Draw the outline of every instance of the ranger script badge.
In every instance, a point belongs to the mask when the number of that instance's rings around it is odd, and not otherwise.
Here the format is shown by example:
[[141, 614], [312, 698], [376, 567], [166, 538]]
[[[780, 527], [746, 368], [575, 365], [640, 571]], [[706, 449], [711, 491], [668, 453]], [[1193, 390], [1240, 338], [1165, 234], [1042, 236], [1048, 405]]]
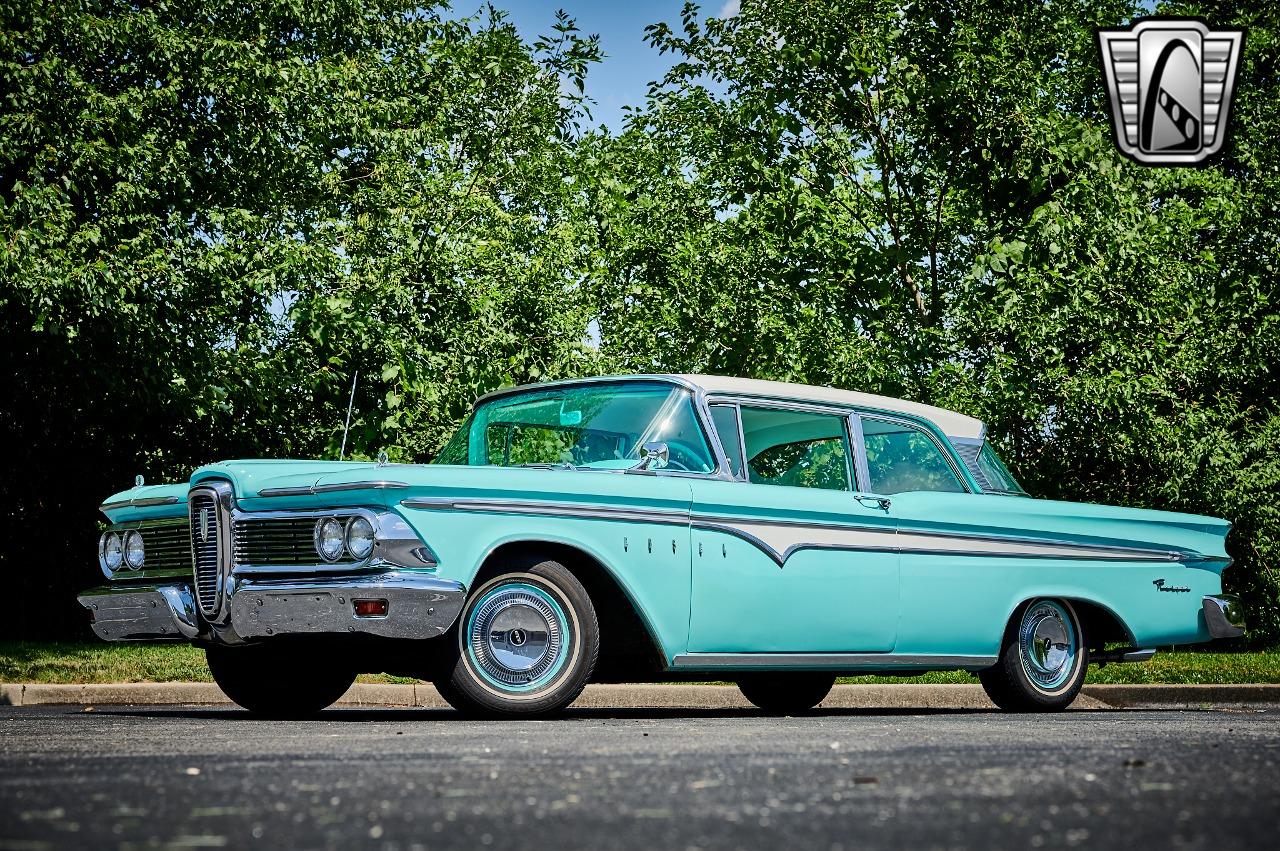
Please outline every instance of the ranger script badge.
[[1097, 35], [1110, 102], [1112, 124], [1118, 149], [1135, 161], [1149, 165], [1182, 166], [1198, 164], [1221, 150], [1226, 140], [1230, 105], [1245, 32], [1239, 29], [1211, 30], [1199, 19], [1154, 18], [1139, 21], [1129, 28], [1098, 29]]

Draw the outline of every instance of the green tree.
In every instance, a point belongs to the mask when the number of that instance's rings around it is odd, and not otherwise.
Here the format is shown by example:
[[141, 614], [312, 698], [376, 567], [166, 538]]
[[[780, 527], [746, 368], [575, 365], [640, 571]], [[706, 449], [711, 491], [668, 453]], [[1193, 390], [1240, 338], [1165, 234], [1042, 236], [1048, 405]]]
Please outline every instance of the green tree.
[[599, 49], [563, 17], [546, 40], [526, 46], [499, 12], [461, 20], [399, 0], [258, 3], [251, 14], [234, 2], [15, 1], [0, 4], [0, 311], [8, 356], [0, 373], [0, 430], [10, 443], [0, 500], [20, 536], [0, 550], [0, 566], [55, 608], [25, 607], [3, 628], [27, 637], [81, 622], [72, 592], [94, 582], [93, 548], [99, 498], [129, 485], [135, 472], [183, 480], [198, 463], [243, 455], [336, 455], [351, 374], [362, 373], [354, 449], [370, 455], [397, 432], [407, 453], [425, 450], [474, 389], [569, 368], [582, 354], [586, 323], [566, 301], [575, 246], [563, 161], [583, 110], [582, 78]]
[[1234, 117], [1237, 138], [1228, 155], [1207, 169], [1140, 168], [1119, 156], [1111, 142], [1093, 27], [1124, 23], [1141, 11], [1127, 2], [974, 3], [854, 1], [746, 3], [734, 19], [707, 19], [687, 5], [678, 31], [664, 24], [649, 28], [652, 43], [678, 61], [621, 138], [601, 143], [611, 179], [596, 202], [608, 250], [594, 276], [605, 355], [632, 366], [712, 370], [842, 385], [955, 407], [987, 419], [1021, 476], [1041, 495], [1210, 513], [1235, 520], [1228, 586], [1246, 592], [1261, 637], [1280, 638], [1274, 562], [1277, 530], [1277, 313], [1275, 21], [1240, 4], [1167, 11], [1206, 14], [1213, 23], [1250, 28]]

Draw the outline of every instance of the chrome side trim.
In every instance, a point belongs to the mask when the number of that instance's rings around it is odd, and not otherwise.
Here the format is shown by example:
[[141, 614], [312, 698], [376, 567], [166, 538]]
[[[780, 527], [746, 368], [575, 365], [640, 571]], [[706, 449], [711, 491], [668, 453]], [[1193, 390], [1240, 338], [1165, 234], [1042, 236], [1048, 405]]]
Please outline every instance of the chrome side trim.
[[305, 486], [268, 488], [260, 491], [257, 496], [263, 498], [298, 496], [357, 490], [398, 489], [406, 489], [410, 487], [409, 483], [400, 481], [378, 480], [364, 481]]
[[[1159, 561], [1197, 560], [1203, 558], [1200, 554], [1154, 547], [1128, 546], [1086, 543], [1050, 538], [1030, 538], [1018, 536], [985, 536], [959, 532], [899, 531], [900, 550], [905, 553], [936, 554], [940, 552], [962, 555], [1110, 560]], [[984, 545], [979, 549], [964, 549], [960, 544], [967, 543]]]
[[400, 504], [408, 508], [435, 510], [449, 510], [606, 520], [630, 522], [648, 522], [672, 525], [687, 525], [691, 521], [688, 510], [640, 509], [581, 503], [566, 503], [534, 500], [458, 499], [443, 497], [416, 497], [402, 500]]
[[678, 525], [728, 534], [753, 544], [782, 568], [793, 553], [808, 549], [868, 551], [895, 551], [900, 553], [976, 557], [1107, 560], [1120, 561], [1204, 561], [1200, 554], [1162, 549], [1085, 543], [1055, 539], [980, 536], [966, 533], [903, 531], [890, 526], [826, 523], [703, 515], [680, 510], [631, 508], [537, 500], [458, 499], [443, 497], [414, 497], [400, 502], [407, 508], [468, 511]]
[[1207, 595], [1202, 598], [1202, 608], [1208, 630], [1214, 639], [1233, 638], [1243, 636], [1245, 632], [1244, 612], [1239, 598], [1232, 595]]
[[1127, 648], [1118, 650], [1093, 652], [1089, 654], [1088, 661], [1092, 663], [1136, 663], [1148, 661], [1156, 655], [1157, 650], [1153, 648], [1142, 649], [1132, 648]]
[[671, 669], [724, 670], [755, 670], [763, 668], [804, 668], [842, 671], [907, 669], [914, 670], [979, 670], [990, 667], [997, 662], [997, 656], [875, 653], [688, 653], [677, 655], [672, 662]]
[[100, 512], [124, 507], [147, 507], [163, 505], [173, 505], [182, 503], [184, 499], [174, 496], [168, 497], [154, 497], [122, 500], [113, 502], [99, 504]]

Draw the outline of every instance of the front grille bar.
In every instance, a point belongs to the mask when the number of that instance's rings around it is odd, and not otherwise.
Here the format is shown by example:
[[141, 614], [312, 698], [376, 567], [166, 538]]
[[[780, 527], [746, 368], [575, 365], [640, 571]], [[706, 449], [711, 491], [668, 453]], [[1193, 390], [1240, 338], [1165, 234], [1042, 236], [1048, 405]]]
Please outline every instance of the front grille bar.
[[201, 612], [207, 619], [216, 620], [222, 612], [225, 585], [230, 573], [232, 560], [231, 529], [231, 486], [228, 482], [214, 481], [205, 483], [191, 489], [188, 496], [188, 510], [195, 596]]

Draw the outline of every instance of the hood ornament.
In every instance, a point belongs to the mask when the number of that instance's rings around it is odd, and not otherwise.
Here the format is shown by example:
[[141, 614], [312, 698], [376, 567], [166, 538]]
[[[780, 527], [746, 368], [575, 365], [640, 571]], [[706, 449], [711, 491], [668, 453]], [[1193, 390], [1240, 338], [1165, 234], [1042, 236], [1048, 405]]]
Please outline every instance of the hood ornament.
[[141, 488], [144, 484], [144, 478], [142, 474], [135, 475], [134, 486]]

